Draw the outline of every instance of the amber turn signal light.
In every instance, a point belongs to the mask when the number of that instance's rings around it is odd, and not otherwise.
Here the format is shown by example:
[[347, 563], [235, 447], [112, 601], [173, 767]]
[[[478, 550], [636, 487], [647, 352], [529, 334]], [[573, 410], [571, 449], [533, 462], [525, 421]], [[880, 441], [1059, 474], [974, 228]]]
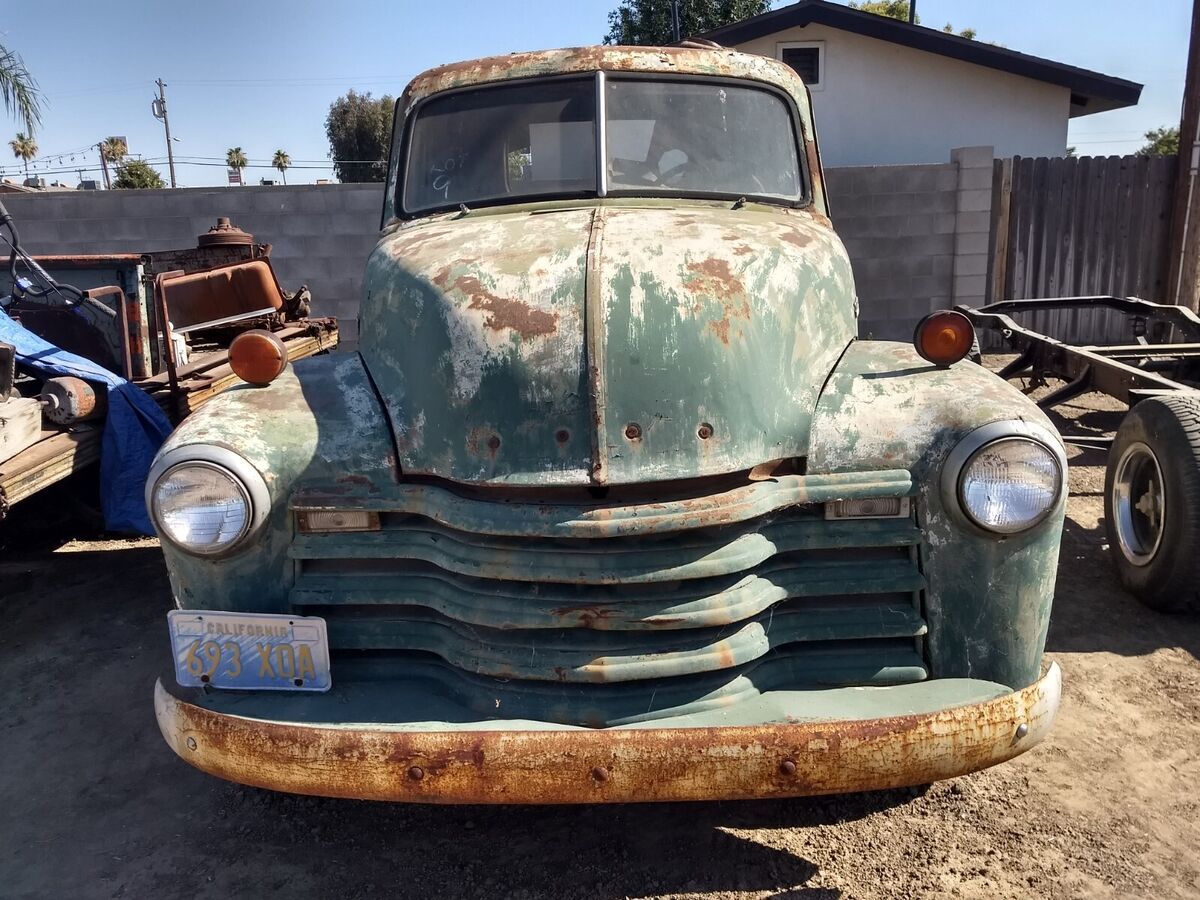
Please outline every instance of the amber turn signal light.
[[940, 367], [949, 366], [963, 359], [970, 353], [975, 340], [975, 333], [971, 322], [966, 315], [956, 311], [944, 310], [929, 314], [917, 324], [914, 334], [914, 344], [921, 357]]
[[244, 381], [254, 386], [264, 386], [270, 383], [282, 373], [288, 361], [286, 348], [281, 340], [272, 332], [262, 329], [255, 329], [243, 333], [234, 339], [229, 349], [229, 364], [235, 374]]

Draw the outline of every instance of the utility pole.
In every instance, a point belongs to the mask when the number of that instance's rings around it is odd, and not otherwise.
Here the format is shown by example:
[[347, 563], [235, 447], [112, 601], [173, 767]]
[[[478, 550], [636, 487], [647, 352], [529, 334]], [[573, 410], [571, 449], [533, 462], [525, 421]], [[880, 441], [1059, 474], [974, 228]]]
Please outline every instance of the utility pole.
[[111, 183], [107, 161], [103, 142], [96, 145], [100, 158], [102, 169], [104, 185], [106, 190], [111, 189]]
[[909, 0], [908, 24], [916, 24], [916, 4], [917, 0]]
[[1169, 281], [1164, 292], [1166, 301], [1200, 311], [1200, 75], [1200, 0], [1193, 0], [1191, 36], [1183, 99], [1175, 199], [1171, 223]]
[[165, 83], [159, 77], [155, 82], [158, 87], [159, 96], [152, 103], [152, 112], [154, 116], [162, 121], [164, 126], [170, 176], [171, 187], [176, 188], [176, 178], [172, 142], [169, 125], [165, 95]]
[[680, 0], [672, 0], [671, 5], [671, 21], [674, 38], [675, 43], [681, 42], [682, 38], [681, 16], [680, 9]]

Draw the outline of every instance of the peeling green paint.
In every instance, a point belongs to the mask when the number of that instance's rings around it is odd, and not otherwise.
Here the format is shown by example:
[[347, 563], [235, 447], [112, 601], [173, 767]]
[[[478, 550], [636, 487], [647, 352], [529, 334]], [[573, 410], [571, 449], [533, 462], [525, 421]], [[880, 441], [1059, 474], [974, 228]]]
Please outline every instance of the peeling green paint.
[[980, 366], [966, 362], [942, 370], [920, 358], [911, 346], [886, 342], [857, 342], [850, 348], [830, 380], [816, 412], [808, 461], [810, 473], [832, 473], [899, 467], [909, 469], [919, 489], [920, 522], [925, 534], [928, 643], [933, 676], [982, 678], [1016, 686], [1029, 684], [1038, 677], [1051, 608], [1067, 496], [1044, 522], [1024, 534], [1010, 537], [987, 536], [966, 526], [948, 511], [939, 483], [941, 467], [949, 451], [971, 431], [995, 421], [1023, 421], [1040, 427], [1053, 437], [1058, 433], [1040, 409], [1011, 385]]
[[529, 484], [624, 483], [696, 477], [752, 467], [767, 460], [805, 455], [810, 414], [827, 373], [855, 333], [852, 277], [844, 249], [833, 232], [807, 211], [686, 201], [652, 206], [610, 203], [552, 205], [405, 227], [383, 237], [367, 265], [362, 352], [388, 406], [404, 471], [460, 481]]

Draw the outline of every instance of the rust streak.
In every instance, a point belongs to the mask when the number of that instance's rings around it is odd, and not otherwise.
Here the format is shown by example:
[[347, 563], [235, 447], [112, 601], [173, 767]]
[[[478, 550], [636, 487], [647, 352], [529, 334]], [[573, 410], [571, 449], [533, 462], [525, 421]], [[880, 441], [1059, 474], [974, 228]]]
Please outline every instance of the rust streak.
[[697, 274], [686, 282], [685, 286], [697, 291], [709, 292], [719, 296], [732, 296], [746, 293], [744, 287], [738, 278], [732, 272], [728, 261], [724, 259], [712, 258], [700, 262], [688, 263], [688, 270]]
[[477, 276], [465, 274], [451, 280], [449, 267], [444, 267], [432, 277], [432, 282], [444, 291], [454, 290], [469, 298], [469, 308], [486, 311], [485, 326], [494, 330], [511, 330], [527, 338], [554, 334], [560, 315], [539, 309], [519, 300], [500, 297], [484, 286]]

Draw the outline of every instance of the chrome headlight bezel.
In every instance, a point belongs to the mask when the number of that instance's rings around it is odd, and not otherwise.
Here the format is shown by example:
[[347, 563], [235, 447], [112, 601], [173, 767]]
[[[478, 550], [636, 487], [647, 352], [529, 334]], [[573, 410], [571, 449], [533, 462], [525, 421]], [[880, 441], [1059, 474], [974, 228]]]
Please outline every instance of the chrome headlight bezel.
[[[962, 522], [976, 532], [995, 538], [1015, 537], [1033, 531], [1058, 509], [1064, 501], [1067, 469], [1067, 459], [1060, 440], [1047, 429], [1027, 422], [1014, 420], [991, 423], [976, 429], [961, 439], [948, 455], [942, 470], [941, 486], [944, 505]], [[976, 519], [969, 511], [963, 497], [962, 480], [969, 465], [983, 449], [1002, 442], [1015, 440], [1028, 442], [1047, 452], [1056, 465], [1056, 476], [1053, 500], [1036, 518], [1018, 528], [1012, 529], [997, 528]]]
[[[179, 551], [198, 558], [217, 559], [234, 554], [250, 546], [250, 540], [262, 527], [270, 514], [271, 498], [264, 479], [257, 469], [238, 454], [226, 448], [212, 445], [187, 445], [171, 449], [157, 457], [148, 474], [145, 491], [145, 502], [152, 522], [161, 540]], [[241, 492], [247, 504], [246, 523], [236, 538], [212, 550], [200, 550], [177, 543], [161, 523], [156, 501], [157, 488], [162, 480], [174, 470], [188, 465], [213, 469], [231, 479]]]

